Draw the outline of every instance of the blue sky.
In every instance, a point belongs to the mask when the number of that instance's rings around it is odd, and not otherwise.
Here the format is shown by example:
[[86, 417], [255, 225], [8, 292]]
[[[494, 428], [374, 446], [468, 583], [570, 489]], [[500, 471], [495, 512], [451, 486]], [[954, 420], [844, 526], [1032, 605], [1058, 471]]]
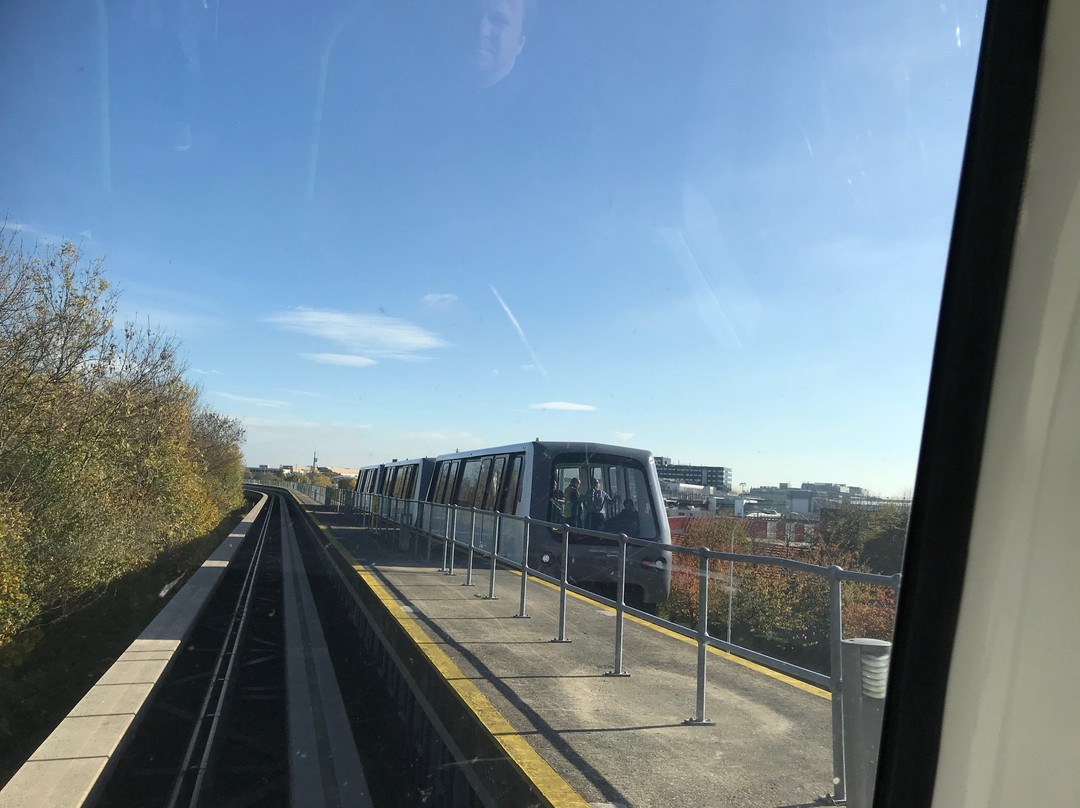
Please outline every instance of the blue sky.
[[74, 6], [55, 0], [0, 1], [4, 176], [0, 207], [27, 242], [70, 238], [98, 257], [121, 290], [123, 310], [178, 336], [207, 403], [245, 422], [249, 463], [302, 463], [317, 449], [322, 463], [342, 466], [543, 438], [623, 443], [688, 462], [731, 466], [737, 483], [838, 481], [897, 496], [913, 484], [938, 304], [982, 23], [982, 3], [735, 2], [366, 2], [267, 0], [129, 0]]

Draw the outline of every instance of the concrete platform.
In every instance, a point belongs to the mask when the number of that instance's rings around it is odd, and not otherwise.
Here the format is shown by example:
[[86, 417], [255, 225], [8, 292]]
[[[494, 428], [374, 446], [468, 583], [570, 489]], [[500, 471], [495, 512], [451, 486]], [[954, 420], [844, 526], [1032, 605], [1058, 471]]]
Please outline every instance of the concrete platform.
[[588, 804], [633, 806], [706, 805], [811, 806], [832, 790], [830, 701], [827, 692], [710, 649], [706, 715], [715, 725], [683, 725], [695, 711], [696, 643], [628, 618], [624, 644], [624, 666], [630, 677], [604, 676], [614, 667], [614, 610], [573, 596], [568, 603], [568, 644], [551, 643], [558, 631], [558, 590], [530, 579], [526, 619], [518, 618], [520, 575], [500, 568], [496, 576], [496, 600], [484, 600], [489, 580], [486, 565], [474, 573], [475, 587], [465, 587], [464, 553], [459, 554], [454, 577], [438, 572], [441, 550], [427, 564], [397, 549], [396, 542], [351, 523], [332, 507], [307, 505], [309, 511], [377, 580], [390, 600], [409, 616], [510, 725], [504, 732], [525, 740]]

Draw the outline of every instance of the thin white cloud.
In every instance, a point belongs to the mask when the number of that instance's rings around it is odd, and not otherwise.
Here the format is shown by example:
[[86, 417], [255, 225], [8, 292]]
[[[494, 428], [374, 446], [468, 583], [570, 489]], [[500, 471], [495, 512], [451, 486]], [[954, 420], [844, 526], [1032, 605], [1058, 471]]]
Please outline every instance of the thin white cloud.
[[214, 375], [218, 376], [223, 375], [220, 371], [214, 369], [208, 370], [201, 369], [197, 368], [192, 368], [193, 372], [197, 374], [204, 375]]
[[634, 433], [628, 432], [615, 431], [614, 433], [617, 438], [624, 441], [629, 440], [634, 436]]
[[[356, 314], [327, 310], [301, 307], [269, 316], [265, 320], [283, 329], [329, 340], [345, 347], [354, 355], [361, 353], [369, 357], [405, 360], [418, 360], [420, 352], [446, 346], [446, 341], [439, 335], [401, 319], [379, 314]], [[334, 354], [314, 354], [328, 356]]]
[[278, 407], [289, 406], [288, 402], [276, 400], [245, 396], [219, 391], [213, 391], [213, 395], [223, 398], [230, 401], [262, 407]]
[[306, 419], [285, 417], [277, 418], [269, 418], [258, 416], [245, 415], [238, 418], [245, 427], [249, 426], [271, 428], [289, 428], [359, 430], [369, 430], [374, 427], [369, 423], [358, 423], [340, 420], [329, 422], [317, 422]]
[[323, 426], [317, 422], [301, 419], [278, 418], [276, 419], [245, 415], [238, 418], [245, 427], [288, 428], [300, 427], [309, 428]]
[[493, 285], [488, 288], [490, 288], [494, 295], [512, 323], [521, 341], [527, 350], [532, 360], [532, 363], [545, 379], [549, 377], [537, 354], [531, 345], [522, 328], [513, 313]]
[[544, 410], [577, 411], [595, 411], [597, 408], [591, 405], [557, 401], [530, 405], [531, 409]]
[[125, 321], [140, 324], [147, 324], [156, 330], [172, 330], [180, 332], [191, 332], [217, 329], [225, 325], [225, 321], [221, 318], [215, 316], [181, 311], [156, 308], [141, 308], [124, 317]]
[[435, 309], [444, 309], [449, 307], [455, 303], [458, 299], [457, 295], [448, 293], [429, 293], [423, 297], [423, 302], [425, 306]]
[[63, 241], [62, 237], [54, 233], [48, 231], [40, 227], [23, 222], [13, 221], [1, 222], [4, 233], [13, 234], [21, 234], [25, 237], [32, 238], [34, 242], [50, 246], [59, 244]]
[[325, 353], [302, 353], [301, 356], [317, 363], [337, 365], [353, 367], [367, 367], [376, 364], [376, 360], [361, 356], [349, 354]]

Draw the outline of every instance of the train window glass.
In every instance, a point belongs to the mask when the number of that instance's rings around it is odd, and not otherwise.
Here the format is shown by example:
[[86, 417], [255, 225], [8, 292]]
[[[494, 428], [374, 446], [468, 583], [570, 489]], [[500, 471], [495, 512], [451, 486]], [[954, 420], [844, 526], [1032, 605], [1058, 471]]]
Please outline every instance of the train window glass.
[[[656, 513], [650, 498], [644, 470], [631, 460], [613, 459], [607, 462], [586, 461], [579, 456], [559, 456], [553, 462], [553, 474], [564, 494], [564, 515], [571, 525], [633, 534], [635, 538], [656, 539], [660, 534]], [[626, 525], [634, 522], [620, 515], [628, 498], [632, 503], [632, 509], [637, 511], [636, 530], [626, 529]], [[579, 480], [577, 495], [581, 500], [576, 513], [573, 508], [570, 486], [574, 477]], [[601, 494], [596, 498], [597, 505], [593, 505], [593, 480], [599, 481]]]
[[504, 513], [515, 513], [516, 505], [520, 498], [521, 472], [523, 464], [523, 455], [517, 454], [512, 456], [509, 471], [506, 477], [506, 483], [501, 494], [497, 510]]
[[458, 471], [460, 464], [460, 460], [453, 460], [446, 464], [444, 468], [445, 476], [444, 480], [440, 487], [440, 492], [436, 500], [437, 502], [449, 504], [452, 500], [457, 482]]
[[473, 507], [480, 508], [485, 498], [486, 491], [489, 481], [492, 458], [484, 458], [482, 462], [472, 502], [470, 503]]
[[483, 501], [479, 507], [487, 511], [494, 510], [497, 502], [503, 480], [503, 473], [507, 459], [506, 456], [498, 456], [492, 465], [492, 469], [490, 479], [486, 486]]
[[449, 503], [453, 501], [454, 495], [459, 483], [459, 471], [461, 467], [461, 460], [453, 460], [450, 465], [448, 482], [442, 502]]
[[471, 506], [475, 497], [480, 477], [483, 462], [479, 457], [465, 461], [460, 483], [454, 502], [460, 505]]
[[435, 476], [436, 479], [432, 501], [439, 502], [444, 502], [445, 493], [448, 483], [450, 464], [448, 461], [440, 461], [437, 465]]

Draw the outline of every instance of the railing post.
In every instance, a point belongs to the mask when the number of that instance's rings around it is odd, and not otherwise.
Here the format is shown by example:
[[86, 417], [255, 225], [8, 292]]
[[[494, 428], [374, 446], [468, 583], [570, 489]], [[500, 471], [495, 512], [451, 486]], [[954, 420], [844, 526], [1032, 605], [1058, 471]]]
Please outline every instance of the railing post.
[[460, 511], [460, 507], [455, 505], [452, 511], [452, 525], [449, 531], [449, 562], [446, 575], [454, 575], [455, 560], [456, 558], [458, 515]]
[[[730, 557], [728, 561], [729, 571], [728, 594], [727, 638], [727, 642], [730, 646], [732, 640], [733, 597], [734, 590], [733, 579], [734, 561]], [[730, 553], [734, 555], [734, 545], [735, 535], [738, 525], [737, 520], [732, 530], [730, 545]]]
[[[429, 562], [431, 557], [431, 552], [433, 533], [430, 529], [425, 528], [423, 532], [425, 539], [425, 554], [424, 558], [425, 562]], [[434, 513], [437, 512], [437, 506], [433, 503], [429, 514], [428, 523], [428, 527], [432, 527], [434, 521]]]
[[627, 553], [627, 534], [619, 534], [620, 552], [619, 570], [616, 605], [615, 670], [604, 673], [605, 676], [612, 676], [625, 677], [631, 675], [623, 669], [623, 640], [625, 616], [625, 580]]
[[473, 576], [474, 554], [475, 539], [477, 515], [477, 510], [474, 506], [471, 510], [472, 517], [470, 535], [470, 539], [467, 560], [467, 570], [466, 579], [462, 586], [473, 586], [472, 578]]
[[498, 599], [495, 593], [495, 583], [497, 559], [499, 536], [501, 521], [501, 514], [496, 513], [495, 520], [493, 543], [490, 558], [489, 589], [487, 596], [482, 599], [493, 600]]
[[837, 804], [846, 803], [846, 764], [844, 748], [844, 723], [842, 699], [842, 590], [839, 575], [843, 569], [837, 565], [833, 565], [828, 568], [829, 591], [830, 599], [829, 604], [830, 630], [829, 634], [830, 656], [830, 688], [832, 696], [833, 785], [832, 803]]
[[531, 521], [531, 517], [526, 517], [524, 524], [524, 535], [521, 568], [521, 576], [520, 599], [519, 612], [513, 617], [522, 618], [528, 618], [529, 616], [526, 611], [526, 596], [528, 573], [528, 559]]
[[686, 720], [682, 723], [689, 725], [710, 725], [715, 723], [704, 716], [705, 704], [706, 667], [708, 640], [708, 611], [709, 565], [708, 548], [701, 547], [699, 559], [699, 609], [697, 639], [698, 643], [696, 716]]
[[558, 636], [551, 642], [567, 643], [572, 641], [566, 638], [567, 595], [568, 571], [569, 541], [570, 528], [568, 524], [563, 524], [563, 544], [560, 587], [560, 606]]
[[449, 537], [451, 521], [451, 506], [447, 506], [445, 516], [443, 551], [442, 565], [438, 571], [445, 573], [447, 572], [447, 560], [449, 541]]

